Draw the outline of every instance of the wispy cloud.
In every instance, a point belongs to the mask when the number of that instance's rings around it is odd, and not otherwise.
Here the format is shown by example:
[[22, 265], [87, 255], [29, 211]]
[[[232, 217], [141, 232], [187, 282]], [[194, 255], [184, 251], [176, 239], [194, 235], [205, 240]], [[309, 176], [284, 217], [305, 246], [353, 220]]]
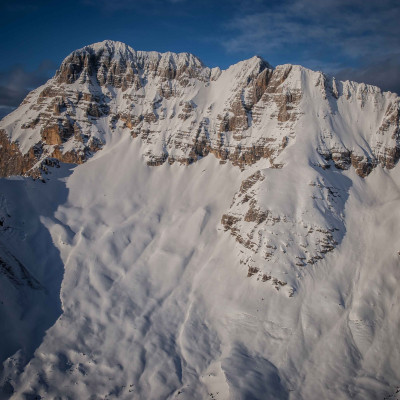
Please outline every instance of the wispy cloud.
[[284, 46], [304, 45], [304, 52], [309, 53], [312, 49], [319, 50], [323, 45], [327, 50], [336, 48], [350, 56], [361, 57], [371, 53], [380, 55], [392, 52], [394, 47], [399, 47], [400, 24], [398, 23], [400, 15], [400, 2], [391, 0], [373, 1], [362, 1], [326, 0], [322, 2], [314, 0], [295, 0], [293, 1], [283, 1], [278, 5], [270, 7], [261, 2], [256, 2], [259, 6], [241, 7], [251, 12], [242, 12], [226, 24], [229, 36], [223, 43], [226, 49], [231, 52], [252, 49], [257, 52], [264, 52], [282, 50]]
[[347, 68], [338, 70], [335, 74], [336, 77], [342, 80], [352, 80], [369, 84], [375, 85], [386, 91], [391, 91], [400, 94], [400, 53], [383, 59], [378, 62], [375, 60], [371, 63], [364, 66], [360, 66], [359, 68]]
[[29, 91], [37, 87], [46, 82], [49, 78], [51, 73], [53, 73], [56, 67], [53, 62], [44, 60], [35, 71], [27, 71], [23, 66], [17, 65], [6, 71], [0, 71], [0, 119], [17, 107], [22, 101]]
[[[249, 53], [250, 51], [263, 55], [268, 59], [282, 59], [286, 62], [299, 63], [312, 68], [325, 68], [330, 72], [340, 71], [342, 77], [350, 75], [359, 79], [368, 79], [371, 83], [380, 84], [387, 88], [398, 88], [394, 65], [395, 55], [400, 53], [400, 3], [396, 0], [351, 0], [285, 0], [278, 2], [250, 1], [242, 0], [234, 17], [225, 24], [226, 35], [221, 38], [221, 44], [228, 53]], [[385, 68], [390, 68], [391, 73], [385, 75]]]
[[10, 113], [15, 110], [16, 107], [4, 106], [0, 105], [0, 119], [1, 119]]

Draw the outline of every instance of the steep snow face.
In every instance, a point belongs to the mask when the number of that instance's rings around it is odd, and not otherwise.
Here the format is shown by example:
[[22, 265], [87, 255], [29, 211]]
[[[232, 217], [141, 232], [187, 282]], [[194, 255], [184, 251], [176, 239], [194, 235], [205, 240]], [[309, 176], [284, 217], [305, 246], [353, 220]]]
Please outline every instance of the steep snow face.
[[[399, 157], [399, 98], [369, 85], [338, 81], [300, 66], [284, 65], [273, 68], [257, 56], [223, 70], [207, 68], [192, 54], [138, 52], [121, 43], [108, 41], [78, 49], [65, 59], [54, 78], [28, 96], [20, 108], [0, 122], [0, 165], [3, 175], [22, 174], [40, 177], [46, 184], [26, 178], [3, 181], [0, 202], [0, 279], [8, 300], [0, 315], [12, 319], [12, 329], [4, 329], [2, 352], [4, 363], [1, 381], [5, 397], [127, 398], [314, 399], [395, 397], [399, 378], [398, 330], [399, 318], [399, 215], [395, 212], [400, 193], [397, 161]], [[72, 170], [62, 162], [83, 163]]]
[[[315, 242], [313, 236], [302, 238], [304, 231], [292, 212], [300, 211], [296, 218], [311, 222], [313, 226], [325, 226], [325, 218], [341, 230], [342, 197], [333, 206], [331, 219], [322, 215], [329, 192], [325, 187], [297, 184], [299, 169], [253, 170], [240, 171], [209, 156], [185, 168], [178, 165], [147, 166], [142, 160], [140, 143], [121, 133], [120, 139], [106, 146], [86, 163], [76, 168], [65, 180], [67, 199], [56, 199], [51, 184], [58, 178], [52, 173], [47, 184], [32, 182], [33, 190], [48, 190], [42, 195], [54, 201], [53, 216], [44, 221], [66, 268], [61, 288], [62, 314], [46, 334], [34, 356], [22, 371], [23, 355], [21, 351], [4, 362], [3, 380], [15, 399], [35, 394], [43, 397], [147, 399], [173, 398], [200, 399], [210, 396], [221, 399], [241, 398], [294, 399], [380, 398], [395, 393], [399, 379], [398, 329], [399, 323], [399, 215], [395, 211], [400, 194], [398, 168], [386, 173], [380, 166], [364, 180], [351, 171], [327, 171], [325, 184], [347, 192], [345, 206], [346, 230], [337, 247], [315, 263], [297, 267], [295, 274], [290, 266], [293, 248], [301, 240], [303, 254], [314, 252]], [[259, 204], [288, 217], [287, 221], [266, 227], [272, 238], [286, 248], [286, 254], [277, 246], [272, 264], [260, 264], [273, 276], [271, 280], [256, 279], [257, 274], [247, 278], [248, 267], [239, 263], [244, 248], [225, 232], [219, 221], [248, 174], [265, 177], [254, 182], [269, 183], [264, 192], [255, 196]], [[308, 195], [322, 196], [305, 204], [301, 189]], [[274, 175], [284, 172], [288, 182], [275, 180]], [[289, 282], [282, 287], [275, 279]], [[287, 286], [295, 288], [291, 298]], [[38, 267], [32, 262], [31, 273]]]

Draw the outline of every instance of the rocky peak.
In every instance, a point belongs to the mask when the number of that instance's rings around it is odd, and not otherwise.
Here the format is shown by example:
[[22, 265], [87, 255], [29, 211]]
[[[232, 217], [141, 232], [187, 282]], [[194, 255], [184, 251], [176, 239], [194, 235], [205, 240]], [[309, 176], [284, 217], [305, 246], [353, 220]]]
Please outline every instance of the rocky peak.
[[[188, 53], [164, 53], [137, 51], [120, 42], [106, 41], [87, 46], [72, 53], [64, 60], [54, 78], [28, 95], [19, 109], [0, 122], [3, 159], [2, 175], [19, 174], [40, 175], [37, 170], [46, 158], [67, 162], [84, 162], [91, 153], [100, 149], [110, 135], [128, 134], [144, 143], [143, 157], [149, 165], [158, 165], [165, 162], [189, 164], [211, 153], [224, 163], [229, 161], [243, 169], [265, 158], [269, 166], [281, 167], [291, 159], [304, 160], [323, 169], [333, 166], [342, 170], [352, 168], [361, 176], [366, 176], [378, 165], [392, 169], [400, 157], [399, 98], [394, 94], [381, 92], [377, 87], [351, 82], [340, 82], [321, 73], [290, 64], [273, 67], [260, 57], [256, 56], [238, 63], [222, 71], [218, 68], [209, 69], [196, 57]], [[290, 145], [301, 139], [293, 150]]]
[[79, 79], [83, 82], [94, 76], [101, 85], [109, 84], [118, 87], [126, 88], [135, 81], [134, 76], [139, 77], [144, 74], [161, 77], [167, 79], [178, 79], [184, 75], [190, 78], [195, 77], [205, 80], [210, 77], [211, 70], [203, 65], [200, 59], [189, 53], [176, 53], [168, 52], [164, 53], [136, 51], [124, 43], [105, 40], [72, 52], [62, 63], [56, 74], [57, 82], [71, 84]]

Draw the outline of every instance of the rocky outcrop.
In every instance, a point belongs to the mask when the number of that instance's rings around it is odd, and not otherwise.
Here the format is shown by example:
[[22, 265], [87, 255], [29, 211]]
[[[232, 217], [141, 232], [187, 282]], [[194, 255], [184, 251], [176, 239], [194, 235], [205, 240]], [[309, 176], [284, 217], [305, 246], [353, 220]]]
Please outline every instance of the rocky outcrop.
[[[258, 280], [265, 282], [270, 280], [278, 290], [288, 282], [282, 277], [290, 273], [292, 279], [286, 288], [288, 296], [293, 296], [296, 285], [293, 272], [309, 267], [323, 259], [336, 248], [344, 234], [343, 210], [347, 196], [343, 189], [338, 189], [329, 183], [330, 176], [335, 177], [330, 173], [325, 173], [326, 177], [322, 179], [319, 175], [316, 181], [307, 184], [299, 177], [298, 181], [294, 182], [292, 189], [297, 193], [295, 205], [296, 209], [289, 212], [283, 205], [291, 200], [287, 198], [290, 194], [290, 189], [277, 193], [268, 193], [270, 187], [280, 187], [277, 174], [272, 174], [267, 170], [258, 170], [243, 181], [239, 190], [235, 195], [229, 210], [221, 217], [221, 226], [234, 237], [240, 250], [239, 256], [242, 264], [246, 265], [248, 269], [248, 277], [257, 276]], [[315, 215], [315, 210], [320, 210], [319, 215]], [[285, 282], [281, 286], [278, 282]], [[283, 174], [281, 179], [286, 179]]]
[[71, 84], [79, 81], [84, 83], [91, 79], [95, 79], [101, 86], [109, 85], [124, 91], [133, 86], [137, 90], [141, 88], [143, 84], [142, 74], [151, 78], [159, 77], [164, 81], [177, 80], [182, 86], [186, 86], [191, 78], [202, 79], [210, 78], [210, 70], [206, 69], [198, 58], [188, 53], [182, 53], [177, 57], [172, 53], [161, 54], [154, 52], [137, 52], [124, 44], [118, 42], [106, 41], [100, 44], [88, 46], [69, 55], [63, 62], [56, 74], [57, 84]]
[[[389, 169], [395, 166], [400, 156], [399, 131], [399, 101], [396, 96], [388, 97], [375, 88], [365, 85], [338, 82], [319, 72], [310, 71], [298, 66], [284, 65], [274, 68], [258, 57], [238, 63], [225, 71], [207, 68], [194, 55], [135, 51], [121, 42], [104, 41], [73, 52], [62, 63], [54, 78], [41, 88], [29, 94], [16, 112], [2, 121], [0, 125], [9, 141], [2, 149], [4, 155], [0, 166], [3, 177], [12, 173], [25, 174], [42, 159], [50, 158], [79, 163], [83, 162], [105, 142], [105, 134], [127, 134], [143, 142], [143, 155], [147, 164], [156, 166], [166, 162], [188, 165], [211, 153], [223, 163], [228, 161], [242, 169], [263, 159], [268, 160], [267, 166], [280, 168], [284, 165], [278, 159], [285, 149], [297, 140], [298, 126], [303, 118], [312, 116], [323, 131], [329, 131], [333, 125], [351, 129], [354, 121], [344, 119], [337, 107], [353, 107], [357, 113], [369, 114], [375, 112], [377, 125], [359, 141], [358, 147], [337, 137], [335, 132], [318, 136], [318, 132], [313, 133], [320, 143], [314, 146], [323, 159], [323, 163], [314, 162], [327, 169], [330, 165], [342, 170], [352, 168], [361, 176], [365, 177], [378, 165]], [[325, 128], [328, 119], [332, 124]], [[42, 150], [35, 153], [35, 147]]]
[[333, 148], [328, 151], [324, 152], [319, 150], [319, 152], [326, 162], [332, 161], [334, 165], [337, 169], [344, 170], [348, 170], [352, 166], [355, 170], [358, 175], [362, 177], [368, 176], [371, 171], [378, 165], [378, 159], [372, 159], [364, 155], [358, 155], [351, 151], [347, 150]]
[[37, 154], [35, 154], [35, 149], [33, 146], [26, 154], [22, 154], [17, 143], [11, 142], [4, 130], [0, 130], [0, 176], [3, 177], [14, 175], [23, 175], [28, 174], [37, 161]]

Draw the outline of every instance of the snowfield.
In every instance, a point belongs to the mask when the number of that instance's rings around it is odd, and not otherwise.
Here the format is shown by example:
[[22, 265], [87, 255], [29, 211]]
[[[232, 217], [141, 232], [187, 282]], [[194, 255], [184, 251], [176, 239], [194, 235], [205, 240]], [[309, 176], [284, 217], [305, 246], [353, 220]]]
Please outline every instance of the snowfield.
[[[29, 180], [4, 181], [1, 187], [24, 185], [41, 196], [32, 202], [47, 202], [46, 206], [38, 205], [37, 216], [53, 238], [47, 252], [58, 252], [65, 270], [61, 288], [62, 313], [50, 328], [22, 373], [18, 369], [18, 360], [23, 363], [21, 350], [4, 362], [6, 376], [15, 391], [11, 398], [29, 398], [28, 394], [51, 398], [97, 398], [148, 399], [181, 398], [252, 399], [383, 398], [397, 389], [400, 362], [398, 329], [400, 321], [399, 276], [399, 215], [396, 210], [399, 201], [398, 168], [389, 173], [377, 168], [366, 181], [354, 175], [346, 207], [346, 234], [338, 248], [317, 265], [305, 267], [295, 297], [287, 297], [266, 283], [246, 278], [246, 269], [238, 263], [238, 244], [220, 227], [220, 218], [247, 171], [219, 164], [215, 158], [208, 157], [188, 167], [173, 166], [149, 167], [141, 161], [139, 143], [126, 136], [106, 147], [88, 162], [71, 170], [61, 179], [54, 172], [46, 184]], [[51, 312], [55, 304], [38, 303], [42, 309]], [[7, 201], [12, 204], [16, 190], [7, 192]], [[27, 223], [33, 218], [31, 214], [17, 216]], [[38, 261], [22, 254], [28, 263]], [[54, 210], [53, 215], [43, 215], [49, 208]], [[49, 265], [42, 278], [53, 270]]]

